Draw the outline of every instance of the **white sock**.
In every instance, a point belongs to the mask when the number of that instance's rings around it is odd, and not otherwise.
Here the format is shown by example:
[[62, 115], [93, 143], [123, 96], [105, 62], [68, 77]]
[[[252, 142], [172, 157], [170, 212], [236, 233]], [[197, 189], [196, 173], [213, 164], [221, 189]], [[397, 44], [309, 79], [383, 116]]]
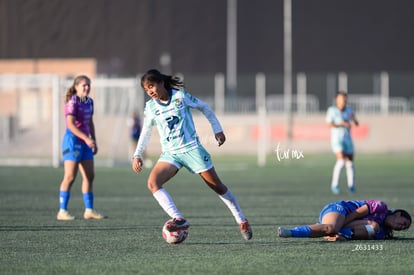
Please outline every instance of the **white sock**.
[[154, 198], [155, 198], [166, 213], [172, 218], [184, 218], [182, 214], [180, 213], [171, 197], [167, 191], [163, 188], [162, 188], [153, 193]]
[[219, 195], [220, 199], [224, 202], [231, 212], [235, 219], [238, 224], [240, 224], [242, 222], [246, 221], [246, 219], [237, 201], [237, 199], [233, 193], [232, 193], [229, 188], [226, 193], [222, 195]]
[[349, 188], [353, 187], [354, 185], [354, 166], [352, 161], [346, 161], [345, 165], [346, 167], [347, 183]]
[[341, 171], [345, 163], [343, 159], [338, 159], [336, 162], [336, 163], [333, 170], [332, 182], [331, 186], [333, 187], [337, 187], [339, 183], [339, 179], [340, 177]]

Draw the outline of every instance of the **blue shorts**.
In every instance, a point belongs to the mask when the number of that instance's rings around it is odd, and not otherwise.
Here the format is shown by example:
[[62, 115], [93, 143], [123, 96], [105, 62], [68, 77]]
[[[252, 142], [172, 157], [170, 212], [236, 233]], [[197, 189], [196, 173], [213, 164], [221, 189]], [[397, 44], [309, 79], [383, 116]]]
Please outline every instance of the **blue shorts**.
[[319, 223], [322, 223], [322, 220], [325, 215], [332, 212], [338, 213], [344, 216], [348, 215], [347, 214], [347, 211], [345, 207], [341, 204], [338, 202], [333, 202], [335, 203], [330, 203], [324, 206], [319, 216]]
[[72, 134], [69, 130], [66, 130], [64, 137], [63, 136], [62, 149], [63, 161], [69, 160], [77, 162], [80, 162], [84, 160], [92, 160], [94, 159], [94, 155], [92, 149], [88, 146], [76, 136]]
[[183, 167], [187, 168], [191, 173], [200, 173], [208, 170], [212, 168], [213, 166], [210, 154], [200, 145], [200, 146], [194, 149], [184, 153], [171, 154], [168, 152], [163, 152], [160, 157], [158, 161], [162, 161], [167, 162], [174, 165], [179, 169]]

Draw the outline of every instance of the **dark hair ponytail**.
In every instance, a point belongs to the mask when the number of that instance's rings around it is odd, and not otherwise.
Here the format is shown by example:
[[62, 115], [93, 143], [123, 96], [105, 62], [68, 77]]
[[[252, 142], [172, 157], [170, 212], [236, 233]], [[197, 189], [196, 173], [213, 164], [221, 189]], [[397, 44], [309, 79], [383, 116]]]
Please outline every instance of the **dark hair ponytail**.
[[141, 86], [143, 87], [144, 83], [148, 81], [151, 82], [159, 83], [163, 82], [164, 83], [164, 87], [168, 90], [175, 89], [183, 89], [184, 87], [184, 82], [178, 77], [177, 76], [165, 75], [161, 73], [157, 70], [155, 69], [151, 69], [146, 72], [141, 78]]

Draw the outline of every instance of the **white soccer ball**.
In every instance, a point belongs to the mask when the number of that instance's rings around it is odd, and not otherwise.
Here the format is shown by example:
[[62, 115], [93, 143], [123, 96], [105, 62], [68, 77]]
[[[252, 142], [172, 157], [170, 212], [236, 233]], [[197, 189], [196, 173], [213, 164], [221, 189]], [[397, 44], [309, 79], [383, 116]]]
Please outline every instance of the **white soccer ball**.
[[166, 229], [167, 224], [173, 220], [171, 219], [164, 223], [162, 230], [162, 235], [166, 242], [170, 244], [178, 244], [184, 241], [187, 237], [189, 232], [188, 233], [188, 228], [182, 228], [171, 232]]

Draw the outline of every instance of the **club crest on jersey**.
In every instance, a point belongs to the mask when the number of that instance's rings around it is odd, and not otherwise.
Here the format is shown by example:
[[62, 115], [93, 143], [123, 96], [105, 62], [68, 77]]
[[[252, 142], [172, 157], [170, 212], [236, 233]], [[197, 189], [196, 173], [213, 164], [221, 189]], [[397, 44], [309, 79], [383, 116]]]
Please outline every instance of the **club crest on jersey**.
[[176, 108], [180, 109], [183, 108], [183, 105], [181, 100], [180, 99], [176, 99], [174, 103]]

